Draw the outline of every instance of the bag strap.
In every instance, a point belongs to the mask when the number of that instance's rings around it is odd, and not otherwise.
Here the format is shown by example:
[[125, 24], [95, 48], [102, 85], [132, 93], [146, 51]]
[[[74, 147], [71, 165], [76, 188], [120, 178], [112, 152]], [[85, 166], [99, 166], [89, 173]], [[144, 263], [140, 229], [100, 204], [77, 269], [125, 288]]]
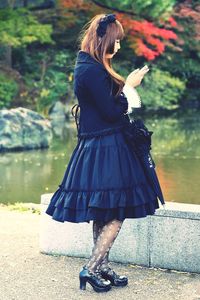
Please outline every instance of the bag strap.
[[[77, 114], [80, 112], [80, 105], [78, 104], [74, 104], [76, 105], [73, 105], [71, 109], [71, 113], [72, 115], [75, 119], [77, 130], [77, 136], [79, 136], [80, 126], [80, 115]], [[75, 108], [75, 112], [74, 114], [74, 110]]]

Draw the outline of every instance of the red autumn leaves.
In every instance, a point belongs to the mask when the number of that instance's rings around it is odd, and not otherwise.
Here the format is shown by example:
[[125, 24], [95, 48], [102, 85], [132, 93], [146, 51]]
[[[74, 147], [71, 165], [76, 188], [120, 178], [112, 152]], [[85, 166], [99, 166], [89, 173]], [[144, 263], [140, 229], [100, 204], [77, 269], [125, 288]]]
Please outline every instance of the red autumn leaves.
[[[156, 26], [151, 22], [144, 20], [140, 21], [138, 20], [134, 20], [129, 17], [124, 18], [123, 14], [117, 14], [117, 18], [122, 24], [128, 36], [129, 41], [132, 48], [134, 48], [135, 53], [139, 56], [144, 56], [148, 60], [152, 60], [164, 52], [165, 48], [165, 40], [177, 40], [177, 35], [173, 31], [164, 28], [160, 28]], [[175, 27], [177, 22], [171, 17], [168, 21], [171, 26]]]

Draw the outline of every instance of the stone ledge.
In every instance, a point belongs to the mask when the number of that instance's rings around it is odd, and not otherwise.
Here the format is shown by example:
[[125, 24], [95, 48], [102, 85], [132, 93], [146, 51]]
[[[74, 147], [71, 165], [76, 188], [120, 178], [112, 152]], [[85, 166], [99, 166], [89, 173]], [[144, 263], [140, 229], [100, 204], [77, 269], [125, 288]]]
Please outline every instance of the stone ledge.
[[[184, 204], [173, 202], [166, 202], [165, 209], [161, 208], [156, 211], [155, 215], [137, 219], [126, 219], [110, 251], [110, 260], [118, 262], [128, 262], [150, 267], [156, 267], [172, 269], [183, 271], [200, 273], [200, 253], [199, 249], [200, 245], [200, 205]], [[41, 252], [49, 254], [57, 254], [89, 258], [93, 246], [92, 229], [92, 223], [84, 223], [58, 222], [52, 219], [49, 215], [45, 214], [45, 211], [53, 194], [41, 194], [40, 249]]]

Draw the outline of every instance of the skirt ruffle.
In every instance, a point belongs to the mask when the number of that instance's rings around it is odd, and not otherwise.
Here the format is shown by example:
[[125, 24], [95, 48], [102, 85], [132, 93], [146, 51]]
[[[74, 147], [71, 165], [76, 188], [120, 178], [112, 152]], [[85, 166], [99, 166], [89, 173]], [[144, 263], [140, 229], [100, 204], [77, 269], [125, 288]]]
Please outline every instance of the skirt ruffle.
[[61, 222], [67, 221], [76, 223], [83, 222], [90, 222], [90, 220], [99, 220], [107, 222], [113, 219], [123, 220], [127, 218], [139, 218], [154, 214], [159, 205], [157, 196], [150, 184], [143, 168], [137, 156], [127, 143], [121, 131], [101, 136], [87, 137], [81, 137], [78, 142], [71, 156], [61, 184], [53, 195], [46, 211], [54, 220]]

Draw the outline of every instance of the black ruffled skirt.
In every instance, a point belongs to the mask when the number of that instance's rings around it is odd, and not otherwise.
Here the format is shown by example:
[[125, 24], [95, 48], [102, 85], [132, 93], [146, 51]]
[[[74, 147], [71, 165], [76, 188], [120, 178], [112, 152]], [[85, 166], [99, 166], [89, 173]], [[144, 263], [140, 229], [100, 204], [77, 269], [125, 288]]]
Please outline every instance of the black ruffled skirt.
[[90, 220], [101, 220], [106, 222], [113, 219], [123, 220], [127, 218], [141, 218], [149, 215], [153, 215], [159, 207], [158, 199], [157, 195], [149, 181], [144, 169], [137, 155], [126, 141], [121, 130], [115, 130], [107, 128], [101, 135], [84, 135], [80, 137], [70, 159], [61, 184], [53, 195], [46, 211], [54, 220], [61, 222], [67, 221], [76, 223], [83, 222], [90, 222]]

